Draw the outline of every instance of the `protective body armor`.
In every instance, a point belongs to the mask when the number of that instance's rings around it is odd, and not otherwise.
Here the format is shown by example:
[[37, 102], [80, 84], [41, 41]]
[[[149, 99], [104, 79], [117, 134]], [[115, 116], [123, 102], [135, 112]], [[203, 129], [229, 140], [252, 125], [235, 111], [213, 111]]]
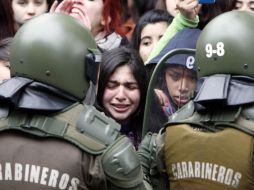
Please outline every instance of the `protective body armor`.
[[[80, 104], [74, 104], [65, 110], [52, 114], [32, 114], [28, 112], [18, 111], [10, 112], [8, 117], [2, 117], [0, 124], [0, 133], [1, 139], [0, 152], [1, 156], [0, 161], [1, 166], [0, 179], [1, 189], [35, 189], [39, 189], [43, 188], [48, 189], [54, 188], [59, 189], [121, 189], [121, 187], [132, 189], [136, 189], [140, 183], [142, 187], [142, 175], [138, 158], [135, 155], [135, 149], [126, 137], [119, 135], [120, 126], [111, 119], [91, 106], [84, 106]], [[1, 112], [4, 113], [4, 108]]]
[[253, 140], [254, 122], [246, 119], [246, 109], [239, 108], [237, 109], [227, 109], [211, 112], [208, 114], [200, 114], [194, 111], [193, 102], [190, 102], [184, 109], [180, 110], [177, 114], [172, 117], [166, 128], [165, 135], [165, 159], [166, 167], [170, 183], [170, 190], [193, 189], [206, 189], [211, 190], [216, 189], [236, 189], [247, 190], [254, 188], [253, 163]]
[[1, 159], [0, 157], [1, 169], [0, 175], [1, 179], [1, 189], [46, 189], [106, 189], [106, 180], [100, 160], [100, 152], [106, 148], [105, 144], [95, 140], [91, 136], [83, 134], [77, 131], [75, 127], [77, 120], [84, 117], [84, 113], [91, 108], [84, 109], [83, 105], [77, 104], [69, 108], [68, 110], [46, 115], [26, 113], [18, 111], [10, 112], [8, 117], [1, 117], [1, 142], [0, 149]]

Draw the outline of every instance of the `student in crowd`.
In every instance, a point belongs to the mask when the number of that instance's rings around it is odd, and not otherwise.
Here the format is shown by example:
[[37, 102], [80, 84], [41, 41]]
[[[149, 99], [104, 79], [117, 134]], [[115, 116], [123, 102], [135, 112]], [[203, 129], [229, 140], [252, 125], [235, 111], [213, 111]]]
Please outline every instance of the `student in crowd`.
[[109, 116], [115, 119], [119, 123], [121, 124], [121, 130], [122, 134], [126, 134], [131, 140], [137, 149], [137, 147], [141, 139], [141, 131], [143, 118], [143, 114], [146, 95], [147, 86], [146, 73], [144, 65], [141, 59], [135, 50], [125, 47], [120, 47], [112, 50], [107, 51], [103, 54], [99, 73], [97, 97], [97, 101], [96, 105], [98, 109], [103, 111]]
[[123, 9], [122, 13], [122, 17], [123, 27], [127, 30], [127, 34], [126, 35], [129, 41], [131, 40], [132, 34], [136, 24], [143, 15], [147, 12], [154, 9], [155, 5], [155, 4], [157, 0], [122, 0]]
[[67, 14], [81, 21], [91, 32], [95, 39], [98, 46], [102, 51], [112, 49], [128, 42], [129, 41], [125, 38], [123, 29], [121, 26], [121, 2], [118, 0], [117, 1], [113, 0], [94, 0], [96, 1], [80, 0], [73, 1], [71, 0], [65, 0], [59, 4], [57, 1], [54, 2], [50, 11], [51, 12], [59, 12]]
[[[155, 85], [154, 94], [151, 105], [149, 118], [150, 118], [149, 123], [150, 127], [148, 127], [150, 131], [154, 132], [158, 132], [163, 126], [167, 121], [169, 116], [170, 116], [189, 101], [193, 97], [196, 86], [197, 80], [197, 68], [195, 64], [195, 55], [180, 54], [182, 55], [176, 55], [172, 57], [167, 60], [159, 73], [158, 78]], [[186, 28], [177, 33], [161, 52], [160, 54], [150, 61], [148, 65], [152, 64], [156, 65], [165, 54], [177, 48], [186, 48], [195, 49], [197, 40], [200, 33], [200, 29], [192, 29]]]
[[[196, 17], [196, 13], [194, 9], [197, 4], [192, 0], [192, 6], [189, 6], [187, 3], [183, 4], [177, 3], [181, 5], [180, 14], [173, 20], [173, 24], [174, 25], [170, 26], [172, 22], [173, 17], [165, 10], [153, 10], [148, 12], [142, 16], [137, 24], [132, 37], [131, 43], [132, 47], [138, 51], [145, 64], [150, 60], [152, 56], [159, 52], [161, 49], [157, 43], [160, 42], [159, 44], [165, 43], [169, 40], [168, 35], [165, 36], [163, 41], [160, 40], [163, 35], [167, 30], [167, 33], [172, 32], [171, 37], [179, 30], [186, 27], [190, 27], [195, 28], [198, 24], [198, 18]], [[155, 64], [150, 64], [145, 67], [150, 78], [154, 68]], [[169, 27], [165, 28], [166, 24]]]
[[167, 11], [159, 10], [151, 10], [146, 13], [141, 17], [137, 23], [132, 36], [131, 43], [132, 47], [138, 51], [140, 56], [144, 62], [146, 61], [150, 53], [155, 45], [163, 35], [170, 23], [172, 22], [173, 18]]
[[198, 26], [199, 20], [198, 14], [196, 9], [199, 7], [198, 2], [198, 0], [176, 0], [176, 5], [179, 12], [174, 18], [172, 22], [169, 26], [160, 40], [153, 49], [145, 63], [146, 64], [153, 58], [158, 55], [161, 51], [175, 34], [184, 28], [195, 28]]
[[42, 14], [48, 12], [49, 9], [52, 3], [52, 0], [11, 0], [12, 2], [12, 7], [14, 15], [15, 25], [16, 30], [18, 30], [20, 26], [21, 26], [26, 22], [32, 18], [34, 17]]
[[[173, 16], [174, 18], [179, 12], [178, 1], [172, 0], [157, 0], [157, 2], [155, 6], [155, 8], [161, 10], [165, 10], [169, 12], [169, 14]], [[184, 1], [186, 2], [182, 2], [186, 5], [190, 4], [190, 1]], [[200, 7], [201, 6], [197, 7], [197, 11], [198, 11]]]
[[230, 10], [234, 10], [234, 9], [238, 10], [249, 11], [254, 11], [254, 1], [252, 0], [228, 0], [230, 1], [229, 8]]
[[0, 83], [5, 80], [9, 79], [11, 77], [10, 74], [10, 48], [12, 40], [12, 38], [10, 37], [8, 38], [7, 38], [0, 40]]
[[[130, 43], [133, 48], [137, 50], [144, 63], [148, 58], [151, 52], [154, 47], [158, 42], [163, 35], [167, 28], [171, 23], [173, 19], [173, 18], [167, 11], [161, 10], [151, 10], [146, 13], [140, 18], [135, 27], [134, 31], [132, 35], [131, 43]], [[148, 65], [150, 66], [146, 66], [147, 74], [148, 72], [148, 77], [150, 78], [152, 71], [153, 73], [154, 65]]]
[[[220, 2], [220, 0], [218, 0], [214, 2], [216, 3], [208, 4], [199, 4], [195, 9], [195, 10], [198, 14], [200, 19], [199, 23], [198, 28], [201, 29], [211, 20], [218, 15], [225, 11], [225, 1], [229, 1], [227, 0], [223, 0], [224, 3]], [[176, 16], [179, 12], [179, 8], [177, 1], [173, 0], [158, 0], [156, 4], [156, 9], [167, 10], [172, 16]], [[188, 5], [190, 3], [186, 1], [186, 5]]]
[[1, 40], [8, 37], [13, 37], [15, 33], [14, 23], [13, 12], [11, 5], [11, 1], [9, 0], [0, 0], [0, 40]]

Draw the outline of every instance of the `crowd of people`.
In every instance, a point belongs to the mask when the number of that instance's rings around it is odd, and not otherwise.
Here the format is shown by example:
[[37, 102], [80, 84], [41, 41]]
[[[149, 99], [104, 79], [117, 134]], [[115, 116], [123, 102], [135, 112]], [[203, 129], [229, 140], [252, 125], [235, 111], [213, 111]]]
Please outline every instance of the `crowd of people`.
[[[252, 58], [252, 24], [254, 5], [253, 0], [218, 0], [209, 4], [200, 4], [198, 0], [23, 0], [0, 0], [0, 180], [0, 189], [133, 189], [137, 190], [164, 189], [178, 190], [189, 189], [254, 189], [253, 160], [253, 145], [254, 125], [252, 88], [254, 77]], [[241, 32], [242, 38], [238, 39]]]

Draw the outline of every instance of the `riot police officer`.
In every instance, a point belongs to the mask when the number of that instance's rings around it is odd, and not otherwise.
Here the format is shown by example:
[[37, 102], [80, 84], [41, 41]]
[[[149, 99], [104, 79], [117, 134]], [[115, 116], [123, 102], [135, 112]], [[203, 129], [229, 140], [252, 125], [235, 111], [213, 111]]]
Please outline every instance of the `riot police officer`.
[[186, 189], [190, 190], [203, 189], [211, 190], [230, 189], [234, 189], [249, 190], [254, 188], [253, 152], [254, 118], [254, 98], [253, 94], [254, 90], [254, 56], [252, 48], [254, 41], [254, 14], [249, 12], [233, 11], [221, 15], [216, 18], [207, 25], [201, 33], [198, 39], [196, 49], [196, 59], [198, 67], [198, 75], [200, 82], [198, 93], [193, 101], [189, 103], [169, 118], [169, 122], [165, 126], [158, 135], [154, 134], [148, 134], [145, 138], [139, 151], [142, 161], [147, 180], [156, 185], [159, 174], [166, 174], [166, 182], [171, 190], [179, 190]]
[[70, 190], [81, 189], [128, 189], [143, 188], [142, 175], [140, 164], [134, 149], [128, 139], [119, 133], [120, 125], [96, 110], [94, 107], [81, 104], [86, 94], [90, 80], [95, 82], [97, 70], [97, 62], [98, 56], [95, 42], [89, 31], [74, 18], [61, 14], [46, 14], [33, 19], [20, 28], [14, 38], [11, 50], [11, 72], [12, 78], [2, 83], [0, 87], [0, 99], [1, 103], [0, 116], [0, 185], [2, 190], [13, 189], [66, 189]]

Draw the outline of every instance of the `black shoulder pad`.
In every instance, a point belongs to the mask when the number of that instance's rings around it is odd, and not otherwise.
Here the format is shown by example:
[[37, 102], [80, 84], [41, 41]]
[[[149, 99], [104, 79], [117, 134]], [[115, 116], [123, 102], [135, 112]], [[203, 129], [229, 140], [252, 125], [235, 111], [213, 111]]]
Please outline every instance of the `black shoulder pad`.
[[1, 105], [0, 108], [0, 120], [2, 118], [6, 118], [9, 114], [9, 108], [10, 107], [6, 106]]

